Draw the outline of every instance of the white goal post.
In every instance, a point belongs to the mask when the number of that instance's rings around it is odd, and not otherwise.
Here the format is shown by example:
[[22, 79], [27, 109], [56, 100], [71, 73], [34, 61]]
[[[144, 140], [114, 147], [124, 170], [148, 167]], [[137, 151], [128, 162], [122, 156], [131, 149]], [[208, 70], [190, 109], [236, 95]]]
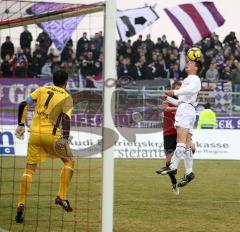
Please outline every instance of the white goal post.
[[[112, 101], [113, 93], [115, 89], [115, 85], [109, 87], [104, 84], [104, 96], [103, 101], [104, 107], [103, 111], [104, 115], [103, 122], [103, 149], [102, 147], [103, 155], [103, 180], [102, 187], [103, 185], [102, 194], [102, 232], [113, 232], [113, 203], [114, 175], [114, 146], [106, 150], [105, 149], [109, 140], [107, 131], [105, 128], [113, 129], [115, 128], [113, 120], [114, 116], [110, 115], [112, 114], [111, 110], [116, 108], [112, 103], [116, 101]], [[111, 78], [112, 79], [116, 79], [116, 66], [115, 68], [116, 53], [116, 0], [106, 0], [105, 4], [104, 23], [104, 31], [105, 29], [104, 38], [104, 83]]]

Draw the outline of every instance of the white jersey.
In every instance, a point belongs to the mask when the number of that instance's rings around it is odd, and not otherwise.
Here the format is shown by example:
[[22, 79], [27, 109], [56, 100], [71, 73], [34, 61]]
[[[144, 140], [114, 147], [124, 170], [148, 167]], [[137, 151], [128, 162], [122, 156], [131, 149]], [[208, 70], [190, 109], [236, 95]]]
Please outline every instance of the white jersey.
[[177, 90], [173, 90], [175, 96], [179, 96], [178, 97], [179, 102], [183, 102], [192, 104], [194, 106], [198, 105], [197, 104], [197, 97], [198, 93], [201, 89], [201, 82], [200, 78], [196, 75], [189, 75], [183, 82], [181, 87]]

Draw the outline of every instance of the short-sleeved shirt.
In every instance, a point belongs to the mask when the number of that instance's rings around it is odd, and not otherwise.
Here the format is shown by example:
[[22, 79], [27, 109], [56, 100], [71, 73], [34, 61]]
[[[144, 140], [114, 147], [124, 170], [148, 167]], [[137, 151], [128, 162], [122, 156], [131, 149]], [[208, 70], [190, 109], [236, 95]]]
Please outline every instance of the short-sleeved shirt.
[[[174, 125], [175, 119], [176, 110], [171, 110], [173, 111], [164, 111], [163, 116], [164, 116], [163, 121], [163, 134], [164, 136], [168, 136], [177, 134], [176, 129]], [[169, 107], [173, 107], [175, 106], [170, 103], [163, 103]]]
[[67, 115], [71, 118], [73, 103], [72, 97], [70, 95], [66, 90], [60, 87], [54, 86], [45, 86], [37, 89], [33, 92], [31, 94], [32, 99], [36, 102], [34, 112], [34, 114], [30, 130], [32, 132], [49, 132], [54, 130], [54, 128], [59, 127], [63, 113]]

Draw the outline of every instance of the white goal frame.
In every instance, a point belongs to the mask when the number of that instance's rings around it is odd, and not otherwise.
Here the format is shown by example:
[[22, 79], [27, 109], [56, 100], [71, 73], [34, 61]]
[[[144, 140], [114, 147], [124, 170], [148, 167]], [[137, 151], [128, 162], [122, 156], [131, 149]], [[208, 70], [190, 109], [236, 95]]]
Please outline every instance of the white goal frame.
[[[114, 198], [113, 200], [114, 192], [114, 146], [106, 150], [103, 148], [107, 147], [108, 138], [109, 136], [104, 128], [114, 130], [115, 127], [113, 122], [114, 116], [111, 111], [113, 108], [115, 112], [115, 107], [112, 100], [114, 89], [115, 91], [115, 84], [111, 87], [104, 85], [103, 110], [104, 115], [103, 122], [103, 145], [102, 149], [103, 153], [103, 167], [102, 200], [102, 232], [113, 232], [113, 212]], [[104, 83], [111, 79], [116, 79], [116, 66], [115, 68], [116, 57], [116, 0], [106, 0], [105, 4], [104, 21]]]

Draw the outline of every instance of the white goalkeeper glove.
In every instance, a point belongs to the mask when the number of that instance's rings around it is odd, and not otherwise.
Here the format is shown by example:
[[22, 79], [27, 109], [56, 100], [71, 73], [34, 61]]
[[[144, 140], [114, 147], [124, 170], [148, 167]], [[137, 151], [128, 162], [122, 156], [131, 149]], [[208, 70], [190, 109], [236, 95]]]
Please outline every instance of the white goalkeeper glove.
[[24, 138], [25, 128], [25, 126], [20, 126], [18, 125], [15, 131], [15, 134], [16, 138], [20, 139], [21, 140], [25, 139]]

